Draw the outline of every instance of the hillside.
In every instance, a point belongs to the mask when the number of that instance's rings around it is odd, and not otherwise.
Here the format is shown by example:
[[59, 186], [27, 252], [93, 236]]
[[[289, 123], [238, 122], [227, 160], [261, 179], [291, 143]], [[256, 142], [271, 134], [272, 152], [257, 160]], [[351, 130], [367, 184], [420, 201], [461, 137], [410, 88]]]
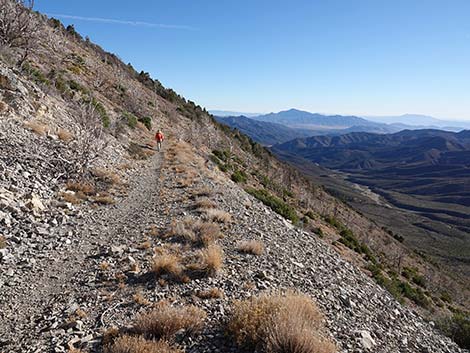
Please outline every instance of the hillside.
[[[16, 2], [0, 0], [2, 8], [12, 12], [6, 17], [14, 30], [18, 18], [26, 32], [13, 40], [2, 32], [0, 63], [0, 352], [175, 352], [252, 351], [293, 352], [292, 342], [307, 352], [414, 352], [418, 351], [453, 352], [464, 351], [420, 315], [446, 319], [441, 327], [463, 346], [465, 337], [459, 330], [460, 311], [469, 299], [468, 289], [414, 253], [392, 235], [323, 190], [243, 134], [216, 123], [204, 109], [163, 86], [144, 72], [140, 72], [78, 34], [72, 26], [66, 28], [58, 21], [16, 6]], [[162, 129], [167, 136], [162, 153], [156, 153], [152, 142], [156, 129]]]
[[245, 134], [260, 144], [267, 146], [284, 143], [294, 139], [319, 135], [330, 135], [330, 136], [346, 134], [354, 132], [388, 133], [402, 130], [401, 128], [385, 125], [376, 125], [356, 126], [356, 125], [346, 128], [341, 129], [329, 128], [325, 129], [317, 126], [315, 130], [307, 126], [304, 128], [292, 128], [285, 124], [279, 123], [275, 123], [268, 121], [256, 120], [256, 118], [250, 118], [243, 116], [230, 116], [226, 117], [220, 116], [214, 116], [217, 121], [234, 129], [236, 129]]
[[286, 159], [302, 158], [329, 168], [345, 172], [349, 181], [369, 187], [391, 204], [401, 209], [411, 211], [422, 218], [411, 222], [416, 229], [411, 229], [405, 222], [398, 222], [390, 228], [403, 234], [414, 247], [440, 259], [468, 278], [470, 274], [468, 266], [470, 247], [468, 235], [470, 228], [467, 215], [470, 211], [470, 168], [470, 147], [469, 130], [455, 133], [438, 130], [406, 130], [395, 134], [383, 135], [360, 133], [349, 134], [336, 137], [321, 136], [295, 140], [274, 147]]
[[232, 128], [236, 129], [249, 136], [254, 140], [264, 145], [271, 145], [286, 142], [296, 138], [312, 136], [315, 132], [311, 130], [303, 129], [293, 129], [281, 124], [264, 121], [260, 121], [243, 116], [217, 117], [214, 118], [219, 122]]

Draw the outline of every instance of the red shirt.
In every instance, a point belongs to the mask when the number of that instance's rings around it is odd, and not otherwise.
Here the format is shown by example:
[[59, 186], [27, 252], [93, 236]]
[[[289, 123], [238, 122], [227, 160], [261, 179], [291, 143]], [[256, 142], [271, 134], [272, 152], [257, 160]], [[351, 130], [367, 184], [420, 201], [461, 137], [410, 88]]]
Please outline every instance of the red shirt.
[[164, 140], [164, 136], [163, 133], [158, 133], [155, 135], [155, 139], [158, 141], [156, 142], [162, 142]]

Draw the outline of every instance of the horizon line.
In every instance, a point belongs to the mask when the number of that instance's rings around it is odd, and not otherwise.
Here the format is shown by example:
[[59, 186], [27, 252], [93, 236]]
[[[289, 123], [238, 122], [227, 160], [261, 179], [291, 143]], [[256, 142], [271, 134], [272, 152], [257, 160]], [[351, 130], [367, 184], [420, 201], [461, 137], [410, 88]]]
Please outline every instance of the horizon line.
[[278, 113], [291, 110], [293, 109], [306, 112], [313, 114], [319, 114], [327, 116], [339, 115], [346, 116], [354, 116], [364, 118], [371, 118], [378, 117], [376, 118], [398, 117], [410, 115], [424, 116], [442, 121], [459, 122], [467, 123], [470, 122], [470, 118], [467, 119], [463, 118], [456, 118], [446, 117], [444, 118], [429, 114], [417, 113], [409, 113], [387, 114], [362, 114], [340, 113], [331, 113], [315, 111], [311, 111], [307, 109], [293, 108], [287, 108], [275, 110], [260, 112], [242, 111], [244, 110], [232, 109], [206, 108], [209, 112], [214, 111], [233, 112], [245, 114], [251, 114], [262, 115], [274, 113]]

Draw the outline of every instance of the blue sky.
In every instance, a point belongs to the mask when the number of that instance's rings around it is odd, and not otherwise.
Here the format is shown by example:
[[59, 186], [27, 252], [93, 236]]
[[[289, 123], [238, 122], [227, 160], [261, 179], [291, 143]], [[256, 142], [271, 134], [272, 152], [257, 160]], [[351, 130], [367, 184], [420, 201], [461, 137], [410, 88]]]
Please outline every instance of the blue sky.
[[220, 109], [250, 112], [270, 112], [294, 107], [315, 112], [366, 115], [388, 115], [408, 113], [423, 113], [443, 118], [470, 119], [470, 0], [270, 0], [210, 0], [122, 1], [98, 0], [90, 1], [36, 0], [36, 9], [59, 19], [65, 24], [73, 23], [79, 32], [140, 70], [148, 71], [165, 85], [209, 109]]

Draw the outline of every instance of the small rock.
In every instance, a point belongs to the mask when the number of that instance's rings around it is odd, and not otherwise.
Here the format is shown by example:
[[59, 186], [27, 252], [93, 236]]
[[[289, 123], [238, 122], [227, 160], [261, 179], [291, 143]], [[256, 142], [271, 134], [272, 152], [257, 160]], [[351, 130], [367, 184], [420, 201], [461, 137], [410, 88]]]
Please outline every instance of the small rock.
[[374, 339], [372, 338], [371, 334], [367, 331], [364, 330], [359, 332], [360, 336], [361, 336], [360, 341], [362, 345], [365, 349], [372, 349], [375, 345], [376, 344]]

